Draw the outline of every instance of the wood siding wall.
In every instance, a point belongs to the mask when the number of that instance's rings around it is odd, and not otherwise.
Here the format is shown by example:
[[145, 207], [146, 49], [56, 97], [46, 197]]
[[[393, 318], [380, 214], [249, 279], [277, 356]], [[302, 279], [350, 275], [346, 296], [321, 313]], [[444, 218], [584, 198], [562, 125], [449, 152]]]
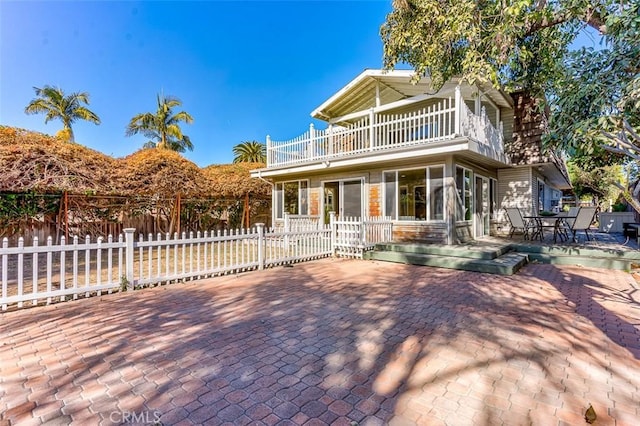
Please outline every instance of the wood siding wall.
[[505, 151], [508, 157], [514, 165], [525, 165], [535, 163], [544, 163], [550, 161], [547, 155], [543, 154], [542, 143], [542, 136], [545, 130], [544, 122], [546, 117], [539, 111], [539, 106], [537, 101], [524, 92], [516, 92], [511, 95], [514, 101], [515, 107], [513, 116], [512, 133], [513, 135], [512, 140], [505, 144]]
[[374, 216], [372, 217], [382, 216], [382, 212], [381, 185], [378, 183], [369, 183], [368, 210], [368, 216]]
[[309, 190], [309, 214], [313, 216], [319, 215], [320, 209], [320, 198], [321, 188], [311, 187]]
[[420, 242], [446, 244], [447, 240], [447, 229], [446, 224], [442, 222], [436, 223], [410, 223], [394, 222], [393, 227], [393, 237], [394, 241], [405, 242]]
[[532, 177], [531, 168], [524, 168], [502, 169], [498, 169], [498, 177], [497, 204], [498, 206], [497, 219], [503, 222], [508, 222], [503, 209], [507, 207], [517, 207], [523, 210], [523, 214], [530, 214], [535, 211], [534, 200], [532, 189], [534, 181], [537, 183]]

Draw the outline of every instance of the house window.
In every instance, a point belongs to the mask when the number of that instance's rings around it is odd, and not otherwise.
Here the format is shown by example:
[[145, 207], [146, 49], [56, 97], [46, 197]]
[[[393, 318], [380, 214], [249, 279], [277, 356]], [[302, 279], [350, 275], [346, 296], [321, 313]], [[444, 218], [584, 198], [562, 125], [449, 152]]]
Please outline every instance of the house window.
[[442, 165], [408, 170], [388, 171], [383, 173], [384, 185], [384, 214], [395, 220], [426, 221], [444, 220], [444, 187], [443, 183], [444, 169]]
[[295, 181], [276, 183], [274, 195], [274, 204], [276, 211], [276, 219], [282, 219], [285, 213], [297, 215], [304, 215], [308, 214], [308, 181], [304, 180], [299, 181]]
[[538, 181], [538, 210], [541, 211], [545, 210], [545, 199], [546, 201], [545, 192], [545, 185], [543, 181], [539, 180]]
[[428, 167], [429, 179], [429, 202], [430, 220], [444, 220], [444, 167]]
[[473, 199], [472, 194], [472, 171], [463, 167], [457, 166], [456, 169], [456, 182], [457, 196], [456, 221], [470, 221], [472, 218], [472, 203]]
[[384, 172], [384, 203], [385, 207], [384, 211], [386, 216], [396, 219], [397, 205], [396, 198], [397, 200], [396, 185], [397, 185], [396, 178], [397, 171], [390, 172]]

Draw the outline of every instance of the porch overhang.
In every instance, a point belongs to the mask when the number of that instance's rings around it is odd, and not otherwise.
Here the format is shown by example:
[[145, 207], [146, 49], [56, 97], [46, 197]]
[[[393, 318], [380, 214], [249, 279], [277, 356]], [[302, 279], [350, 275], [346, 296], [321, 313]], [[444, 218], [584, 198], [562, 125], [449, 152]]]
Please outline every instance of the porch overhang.
[[556, 163], [552, 162], [542, 163], [536, 165], [539, 172], [544, 175], [547, 179], [547, 183], [552, 186], [558, 189], [563, 190], [571, 189], [572, 186], [566, 175], [561, 171]]
[[416, 83], [412, 82], [414, 70], [391, 70], [367, 69], [311, 112], [311, 116], [320, 120], [329, 121], [356, 111], [364, 111], [410, 98], [437, 97], [441, 97], [454, 93], [455, 87], [460, 85], [463, 99], [471, 99], [475, 91], [479, 90], [496, 106], [502, 108], [513, 108], [513, 99], [503, 91], [496, 89], [489, 85], [478, 84], [474, 86], [462, 85], [460, 78], [454, 78], [449, 81], [437, 92], [432, 89], [430, 77], [423, 77]]
[[249, 172], [252, 178], [268, 178], [286, 176], [291, 176], [348, 170], [349, 169], [373, 166], [378, 166], [404, 160], [418, 160], [451, 154], [472, 159], [490, 167], [503, 168], [508, 166], [505, 157], [496, 152], [493, 156], [487, 149], [485, 145], [466, 137], [458, 137], [443, 141], [430, 143], [421, 147], [409, 147], [386, 152], [376, 152], [355, 154], [345, 157], [337, 157], [310, 162], [303, 164], [259, 169]]

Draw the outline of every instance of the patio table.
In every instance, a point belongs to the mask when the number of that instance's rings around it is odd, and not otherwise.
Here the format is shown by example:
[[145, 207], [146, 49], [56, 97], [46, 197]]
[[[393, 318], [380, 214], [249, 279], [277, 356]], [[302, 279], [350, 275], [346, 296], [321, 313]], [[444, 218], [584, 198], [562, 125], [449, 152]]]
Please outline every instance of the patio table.
[[[543, 216], [539, 215], [525, 216], [523, 218], [533, 220], [535, 224], [535, 229], [531, 236], [531, 240], [538, 239], [543, 242], [544, 238], [544, 228], [553, 228], [554, 236], [553, 240], [555, 244], [559, 235], [562, 242], [569, 237], [562, 232], [562, 223], [568, 219], [575, 219], [577, 216], [570, 216], [565, 213], [559, 213], [552, 216], [547, 215]], [[551, 222], [552, 220], [553, 224], [547, 224], [545, 221]]]

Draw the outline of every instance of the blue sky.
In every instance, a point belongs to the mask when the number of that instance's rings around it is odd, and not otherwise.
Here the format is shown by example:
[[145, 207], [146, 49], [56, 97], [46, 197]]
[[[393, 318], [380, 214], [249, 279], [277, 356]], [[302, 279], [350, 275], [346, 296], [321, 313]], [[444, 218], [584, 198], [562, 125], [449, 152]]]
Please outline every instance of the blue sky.
[[382, 64], [382, 46], [379, 29], [391, 7], [391, 1], [200, 1], [194, 2], [172, 1], [115, 2], [111, 1], [41, 1], [0, 1], [0, 123], [54, 134], [62, 127], [58, 120], [44, 124], [44, 115], [25, 115], [24, 108], [34, 96], [33, 86], [56, 85], [67, 92], [88, 91], [91, 98], [89, 108], [103, 120], [100, 126], [85, 122], [74, 123], [76, 142], [117, 157], [125, 156], [139, 149], [146, 140], [143, 136], [125, 137], [124, 129], [131, 117], [138, 113], [155, 111], [157, 92], [176, 96], [183, 101], [183, 108], [194, 117], [194, 124], [183, 126], [183, 131], [190, 136], [196, 148], [184, 155], [200, 166], [232, 162], [232, 146], [246, 140], [265, 141], [266, 134], [281, 140], [294, 137], [303, 132], [312, 121], [310, 112], [365, 68], [379, 68]]
[[[85, 91], [91, 95], [90, 109], [101, 117], [100, 126], [79, 121], [73, 126], [77, 142], [117, 157], [125, 156], [139, 149], [146, 140], [143, 136], [124, 137], [125, 126], [134, 115], [155, 110], [156, 94], [161, 92], [181, 98], [184, 109], [194, 117], [195, 123], [182, 127], [196, 148], [185, 156], [200, 166], [232, 162], [232, 146], [247, 140], [264, 141], [267, 134], [278, 140], [293, 138], [306, 130], [311, 122], [310, 112], [366, 68], [380, 68], [382, 64], [382, 46], [379, 29], [391, 7], [391, 0], [347, 1], [86, 1], [14, 1], [0, 0], [0, 123], [55, 134], [62, 126], [57, 120], [44, 125], [44, 115], [24, 115], [24, 108], [34, 96], [33, 86], [54, 85], [68, 92]], [[581, 42], [590, 45], [597, 44], [586, 36]]]

